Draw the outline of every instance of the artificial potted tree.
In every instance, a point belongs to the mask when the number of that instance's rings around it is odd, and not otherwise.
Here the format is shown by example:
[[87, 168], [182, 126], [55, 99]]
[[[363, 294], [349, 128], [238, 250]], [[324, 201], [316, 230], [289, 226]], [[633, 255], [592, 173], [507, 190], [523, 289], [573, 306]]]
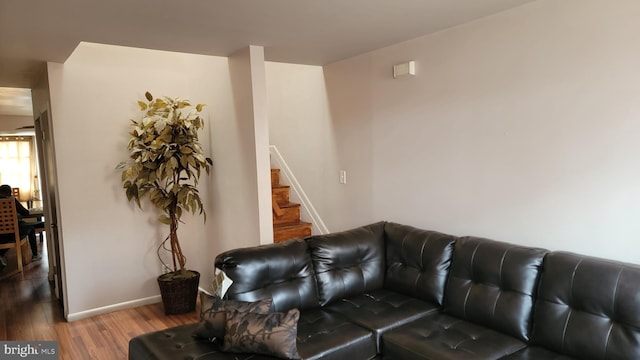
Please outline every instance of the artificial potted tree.
[[[139, 120], [132, 120], [128, 149], [130, 153], [130, 160], [119, 164], [118, 168], [122, 170], [121, 178], [128, 201], [135, 201], [141, 209], [140, 200], [148, 195], [149, 200], [161, 213], [159, 219], [161, 223], [169, 225], [169, 234], [159, 246], [157, 253], [165, 272], [157, 278], [166, 315], [185, 313], [195, 310], [199, 278], [199, 272], [185, 269], [186, 260], [177, 233], [182, 214], [186, 211], [196, 214], [202, 214], [206, 222], [206, 215], [197, 187], [202, 170], [209, 174], [212, 160], [204, 155], [197, 133], [205, 125], [200, 115], [204, 104], [197, 104], [194, 109], [188, 100], [166, 97], [154, 99], [150, 92], [145, 92], [146, 101], [137, 101], [143, 116]], [[162, 249], [171, 252], [171, 261], [168, 265], [161, 256]]]

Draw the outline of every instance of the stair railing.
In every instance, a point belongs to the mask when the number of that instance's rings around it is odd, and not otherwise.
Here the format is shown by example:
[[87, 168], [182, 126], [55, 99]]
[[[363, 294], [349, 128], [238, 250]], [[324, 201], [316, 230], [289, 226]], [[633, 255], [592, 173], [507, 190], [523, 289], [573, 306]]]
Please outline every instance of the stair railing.
[[314, 207], [298, 181], [275, 145], [270, 145], [271, 164], [275, 168], [279, 168], [281, 176], [290, 187], [292, 191], [292, 195], [301, 205], [301, 216], [304, 220], [312, 223], [313, 234], [328, 234], [329, 230]]

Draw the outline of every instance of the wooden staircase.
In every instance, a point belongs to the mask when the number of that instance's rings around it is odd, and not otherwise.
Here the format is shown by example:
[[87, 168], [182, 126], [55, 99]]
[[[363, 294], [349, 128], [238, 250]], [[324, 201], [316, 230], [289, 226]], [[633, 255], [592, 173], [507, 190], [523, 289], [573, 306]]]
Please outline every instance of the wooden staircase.
[[303, 238], [311, 235], [312, 224], [307, 222], [302, 222], [300, 218], [300, 204], [290, 202], [290, 186], [280, 184], [280, 169], [271, 169], [272, 199], [272, 211], [274, 242], [277, 243], [296, 238]]

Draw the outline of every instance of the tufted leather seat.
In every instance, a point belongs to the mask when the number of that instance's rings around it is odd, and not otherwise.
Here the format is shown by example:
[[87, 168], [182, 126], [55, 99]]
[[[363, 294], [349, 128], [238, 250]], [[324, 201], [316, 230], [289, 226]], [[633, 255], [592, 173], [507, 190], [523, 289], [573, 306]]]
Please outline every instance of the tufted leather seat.
[[298, 323], [297, 345], [299, 353], [306, 360], [318, 359], [329, 360], [358, 359], [374, 359], [377, 353], [373, 333], [341, 317], [321, 309], [311, 309], [301, 313], [301, 317]]
[[633, 265], [562, 252], [554, 252], [547, 256], [542, 274], [535, 314], [532, 340], [534, 344], [561, 353], [583, 359], [640, 359], [640, 267]]
[[[318, 308], [321, 303], [315, 280], [315, 273], [312, 262], [313, 241], [299, 239], [272, 245], [233, 250], [219, 255], [216, 260], [216, 265], [235, 281], [224, 296], [237, 300], [249, 301], [272, 296], [274, 311], [284, 311], [295, 307], [303, 310], [298, 325], [298, 352], [304, 359], [374, 359], [377, 355], [375, 336], [370, 331], [342, 317]], [[347, 262], [340, 265], [335, 272], [327, 271], [326, 276], [336, 278], [342, 276], [344, 281], [351, 281], [348, 272], [359, 273], [358, 280], [374, 276], [378, 278], [378, 283], [372, 280], [367, 283], [377, 287], [382, 285], [382, 266], [380, 262], [384, 252], [367, 242], [376, 238], [382, 248], [382, 230], [384, 223], [374, 225], [354, 230], [357, 234], [347, 232], [332, 234], [330, 240], [325, 242], [346, 251], [353, 250], [352, 256], [345, 256]], [[356, 285], [328, 281], [329, 288], [325, 287], [324, 296], [332, 296]], [[364, 246], [360, 245], [359, 250], [370, 252], [370, 258], [358, 252], [358, 247], [349, 248], [346, 242], [342, 241], [345, 237], [364, 241]], [[372, 262], [364, 261], [379, 274], [360, 272], [357, 260], [363, 258]], [[340, 251], [328, 246], [321, 246], [326, 251]]]
[[[525, 247], [474, 237], [464, 237], [456, 242], [450, 274], [445, 291], [443, 314], [422, 318], [383, 336], [384, 355], [392, 358], [411, 359], [496, 359], [524, 348], [529, 337], [529, 327], [531, 323], [531, 313], [539, 270], [546, 252], [545, 250]], [[409, 355], [419, 349], [419, 355]]]
[[382, 346], [385, 359], [400, 359], [404, 360], [421, 359], [498, 359], [506, 355], [513, 353], [527, 346], [524, 342], [500, 332], [445, 314], [436, 314], [411, 323], [388, 333], [383, 336]]
[[[422, 230], [410, 226], [387, 222], [384, 227], [384, 254], [387, 267], [384, 288], [370, 291], [338, 300], [326, 306], [327, 310], [341, 314], [355, 323], [367, 328], [376, 334], [376, 340], [380, 351], [380, 337], [387, 331], [439, 310], [442, 303], [445, 283], [449, 269], [456, 237], [435, 232]], [[323, 246], [329, 246], [324, 240]], [[341, 244], [346, 240], [341, 239]]]
[[[224, 270], [234, 282], [225, 296], [232, 299], [248, 301], [271, 297], [277, 312], [295, 307], [301, 310], [297, 336], [298, 353], [305, 359], [353, 360], [370, 359], [503, 359], [514, 360], [619, 359], [640, 359], [640, 266], [561, 252], [552, 252], [475, 237], [458, 237], [398, 224], [381, 222], [342, 232], [275, 244], [228, 251], [216, 257], [216, 266]], [[180, 359], [265, 360], [274, 358], [259, 355], [221, 353], [218, 344], [191, 338], [195, 324], [141, 335], [130, 340], [129, 359]]]
[[[299, 353], [304, 359], [311, 360], [321, 359], [326, 360], [361, 359], [376, 359], [376, 350], [374, 336], [370, 331], [358, 326], [343, 318], [319, 309], [312, 309], [302, 313], [298, 325], [297, 344]], [[277, 358], [269, 356], [250, 354], [227, 353], [221, 351], [219, 343], [200, 340], [191, 336], [198, 324], [190, 324], [141, 335], [131, 340], [129, 344], [129, 359], [145, 359], [172, 360], [181, 359], [206, 360], [210, 359], [233, 360], [273, 360]]]
[[380, 338], [385, 332], [429, 314], [438, 311], [439, 307], [435, 304], [424, 301], [384, 289], [380, 289], [353, 297], [340, 300], [324, 307], [329, 311], [337, 313], [357, 324], [368, 329], [376, 335], [376, 343], [378, 351], [380, 350]]
[[129, 343], [129, 359], [150, 360], [154, 359], [159, 360], [175, 360], [179, 359], [190, 360], [210, 360], [214, 359], [225, 360], [273, 360], [273, 357], [250, 354], [238, 354], [222, 352], [218, 344], [199, 340], [192, 337], [193, 332], [198, 324], [188, 324], [146, 334], [133, 338]]
[[501, 358], [501, 360], [575, 360], [576, 358], [561, 354], [544, 348], [533, 346], [529, 346], [513, 354]]

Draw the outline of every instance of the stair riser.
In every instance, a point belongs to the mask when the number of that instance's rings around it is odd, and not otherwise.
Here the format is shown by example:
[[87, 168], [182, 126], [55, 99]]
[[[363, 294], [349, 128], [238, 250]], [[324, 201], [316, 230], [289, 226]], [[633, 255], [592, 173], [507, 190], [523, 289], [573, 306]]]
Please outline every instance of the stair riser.
[[280, 170], [278, 169], [271, 169], [271, 182], [272, 186], [278, 186], [280, 183]]
[[272, 216], [274, 228], [273, 232], [274, 236], [274, 242], [281, 242], [296, 238], [305, 238], [311, 236], [312, 232], [312, 223], [300, 222], [300, 216], [301, 210], [300, 204], [296, 204], [290, 203], [290, 187], [286, 185], [280, 185], [280, 169], [271, 169], [272, 199], [274, 202]]
[[278, 204], [284, 204], [289, 202], [290, 200], [290, 188], [288, 187], [281, 187], [277, 188], [272, 188], [272, 193], [274, 196]]
[[280, 216], [276, 216], [273, 214], [273, 225], [294, 224], [300, 222], [300, 206], [296, 206], [292, 207], [280, 208], [284, 213]]
[[274, 230], [274, 242], [280, 242], [288, 240], [295, 238], [305, 238], [311, 235], [311, 225], [302, 225], [299, 227], [294, 228], [279, 230]]

